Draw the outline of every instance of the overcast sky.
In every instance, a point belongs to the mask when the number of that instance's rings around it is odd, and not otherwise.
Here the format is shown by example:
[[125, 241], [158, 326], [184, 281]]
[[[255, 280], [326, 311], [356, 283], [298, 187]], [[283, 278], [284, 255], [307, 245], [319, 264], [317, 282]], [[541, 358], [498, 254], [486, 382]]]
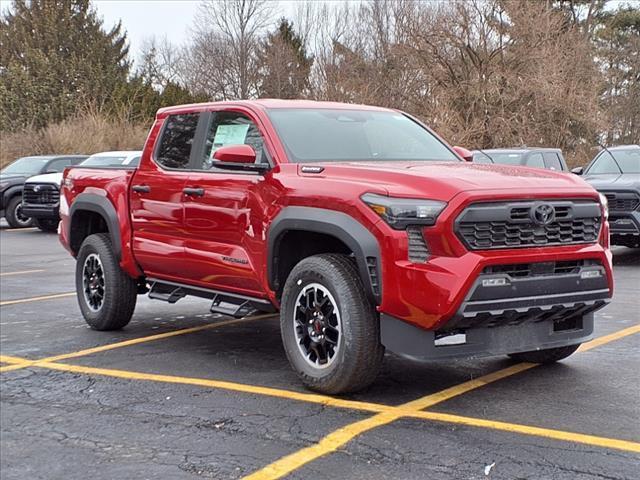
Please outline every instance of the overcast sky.
[[[154, 35], [162, 38], [165, 34], [172, 43], [181, 44], [187, 40], [189, 33], [189, 28], [192, 24], [194, 15], [201, 1], [197, 0], [94, 0], [94, 5], [99, 15], [103, 17], [106, 29], [110, 28], [121, 19], [129, 37], [131, 57], [138, 60], [140, 48], [144, 40]], [[294, 11], [295, 0], [277, 2], [282, 8], [276, 9], [277, 18], [274, 18], [274, 22], [283, 15], [288, 16]]]

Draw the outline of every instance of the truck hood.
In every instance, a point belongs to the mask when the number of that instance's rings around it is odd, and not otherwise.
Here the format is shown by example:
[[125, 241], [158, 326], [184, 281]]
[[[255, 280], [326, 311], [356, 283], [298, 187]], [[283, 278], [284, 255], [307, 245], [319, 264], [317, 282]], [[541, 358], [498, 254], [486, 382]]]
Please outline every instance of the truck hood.
[[11, 185], [23, 183], [26, 177], [24, 175], [4, 174], [0, 174], [0, 182], [4, 183], [6, 182]]
[[600, 190], [633, 190], [640, 191], [640, 174], [605, 174], [601, 175], [586, 175], [583, 179], [597, 189]]
[[447, 201], [462, 191], [483, 190], [501, 190], [510, 189], [523, 193], [536, 189], [552, 189], [591, 192], [592, 188], [577, 175], [548, 170], [506, 165], [444, 162], [355, 162], [324, 164], [324, 176], [331, 178], [343, 177], [348, 180], [356, 179], [360, 182], [386, 189], [389, 195], [422, 198], [427, 197]]
[[63, 177], [63, 173], [50, 173], [48, 174], [37, 175], [27, 179], [25, 183], [42, 183], [55, 184], [60, 187]]

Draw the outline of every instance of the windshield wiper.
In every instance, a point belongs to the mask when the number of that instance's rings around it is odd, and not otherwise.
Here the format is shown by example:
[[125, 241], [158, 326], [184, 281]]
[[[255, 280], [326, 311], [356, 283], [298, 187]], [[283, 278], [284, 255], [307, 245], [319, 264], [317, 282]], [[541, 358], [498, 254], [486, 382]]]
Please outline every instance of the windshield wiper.
[[605, 146], [601, 144], [598, 145], [607, 152], [611, 157], [614, 161], [620, 172], [620, 174], [624, 174], [624, 173], [618, 161], [611, 151]]

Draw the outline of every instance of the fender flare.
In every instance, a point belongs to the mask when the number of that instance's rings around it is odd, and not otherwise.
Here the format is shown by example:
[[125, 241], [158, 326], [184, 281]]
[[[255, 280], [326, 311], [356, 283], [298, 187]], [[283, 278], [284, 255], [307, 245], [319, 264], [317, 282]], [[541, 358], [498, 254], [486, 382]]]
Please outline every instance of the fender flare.
[[[280, 240], [285, 233], [292, 230], [303, 231], [308, 231], [330, 235], [340, 240], [354, 253], [359, 273], [367, 294], [376, 304], [380, 304], [382, 293], [380, 245], [373, 234], [354, 218], [347, 214], [337, 211], [313, 207], [292, 207], [286, 207], [274, 218], [268, 230], [267, 272], [269, 286], [272, 290], [276, 290], [276, 273], [275, 254]], [[375, 286], [372, 277], [375, 276]]]
[[2, 203], [5, 209], [9, 200], [15, 196], [22, 196], [22, 192], [23, 190], [24, 184], [18, 184], [9, 187], [2, 193], [3, 199]]
[[96, 213], [102, 216], [106, 223], [115, 255], [118, 261], [121, 261], [122, 250], [120, 226], [115, 208], [112, 204], [106, 197], [90, 193], [80, 193], [74, 200], [70, 208], [69, 215], [69, 225], [67, 235], [70, 242], [74, 223], [74, 215], [79, 212], [86, 211]]

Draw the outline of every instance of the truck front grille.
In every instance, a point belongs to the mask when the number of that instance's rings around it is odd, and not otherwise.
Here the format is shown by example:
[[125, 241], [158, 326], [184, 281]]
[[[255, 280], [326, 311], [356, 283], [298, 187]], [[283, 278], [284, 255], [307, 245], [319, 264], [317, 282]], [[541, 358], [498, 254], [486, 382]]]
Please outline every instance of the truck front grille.
[[23, 199], [25, 204], [46, 205], [54, 205], [59, 203], [60, 195], [58, 187], [53, 184], [25, 184], [23, 190]]
[[637, 193], [631, 192], [605, 192], [604, 194], [607, 198], [610, 211], [621, 212], [630, 212], [638, 209], [640, 205], [640, 198]]
[[597, 241], [602, 222], [600, 205], [596, 202], [579, 200], [567, 201], [550, 200], [548, 201], [526, 201], [479, 203], [472, 204], [463, 211], [456, 221], [455, 230], [461, 241], [471, 250], [515, 248], [592, 243]]

